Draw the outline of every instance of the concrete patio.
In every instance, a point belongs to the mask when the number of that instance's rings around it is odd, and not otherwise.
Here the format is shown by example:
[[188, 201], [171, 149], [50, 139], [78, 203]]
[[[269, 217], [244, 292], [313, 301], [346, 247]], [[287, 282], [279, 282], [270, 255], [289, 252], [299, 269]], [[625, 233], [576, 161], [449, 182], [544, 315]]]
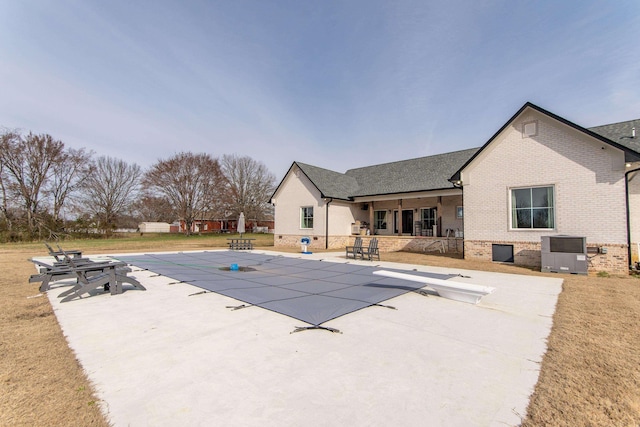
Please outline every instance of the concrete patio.
[[[344, 332], [340, 334], [319, 330], [290, 333], [303, 322], [255, 306], [233, 311], [226, 307], [239, 305], [236, 300], [213, 293], [202, 293], [202, 289], [142, 270], [130, 273], [145, 285], [147, 291], [128, 290], [121, 295], [98, 295], [61, 304], [57, 297], [66, 287], [56, 287], [48, 293], [58, 319], [70, 345], [97, 390], [104, 413], [115, 426], [234, 425], [250, 426], [345, 425], [363, 426], [416, 425], [463, 426], [511, 426], [519, 424], [536, 383], [562, 279], [374, 262], [382, 267], [443, 273], [461, 273], [460, 281], [497, 288], [476, 306], [413, 292], [384, 302], [398, 310], [372, 306], [333, 320], [325, 325]], [[281, 254], [337, 262], [347, 262], [342, 253]]]

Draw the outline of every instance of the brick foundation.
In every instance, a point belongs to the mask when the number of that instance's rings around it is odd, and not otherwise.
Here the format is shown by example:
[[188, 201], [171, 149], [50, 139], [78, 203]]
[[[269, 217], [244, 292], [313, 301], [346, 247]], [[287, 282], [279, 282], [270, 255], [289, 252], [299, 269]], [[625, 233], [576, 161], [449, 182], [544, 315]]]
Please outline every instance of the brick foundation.
[[[378, 238], [378, 247], [381, 252], [394, 252], [398, 251], [419, 252], [437, 252], [444, 247], [445, 252], [449, 252], [460, 253], [463, 248], [463, 239], [459, 238], [455, 238], [450, 239], [435, 237], [393, 236], [360, 236], [363, 240], [363, 246], [368, 246], [370, 239], [374, 237]], [[300, 247], [300, 239], [304, 236], [300, 235], [274, 235], [274, 247]], [[340, 250], [353, 245], [356, 236], [329, 236], [329, 249]], [[318, 249], [325, 249], [325, 237], [312, 237], [311, 245], [308, 246], [309, 250]]]
[[[274, 247], [276, 248], [280, 247], [293, 248], [301, 248], [301, 242], [302, 237], [311, 237], [311, 242], [308, 248], [310, 251], [324, 249], [326, 240], [324, 236], [293, 235], [274, 235]], [[348, 245], [353, 244], [353, 239], [348, 236], [329, 236], [329, 249], [342, 249]]]
[[[540, 243], [524, 242], [488, 241], [473, 241], [465, 240], [464, 244], [465, 252], [465, 259], [477, 259], [487, 261], [492, 261], [492, 244], [504, 244], [513, 245], [514, 249], [514, 264], [529, 267], [541, 269], [541, 262]], [[588, 247], [607, 247], [607, 254], [589, 254], [589, 265], [588, 269], [589, 273], [594, 273], [602, 271], [612, 274], [629, 274], [627, 245], [601, 244], [589, 242]]]

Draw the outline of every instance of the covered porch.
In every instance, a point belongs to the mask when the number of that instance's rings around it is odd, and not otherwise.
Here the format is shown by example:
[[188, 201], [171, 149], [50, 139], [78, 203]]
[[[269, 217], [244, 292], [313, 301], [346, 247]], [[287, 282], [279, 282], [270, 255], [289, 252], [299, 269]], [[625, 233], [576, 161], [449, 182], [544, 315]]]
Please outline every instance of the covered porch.
[[384, 236], [402, 236], [441, 238], [463, 238], [463, 220], [464, 212], [463, 207], [462, 190], [457, 188], [410, 194], [383, 195], [365, 198], [360, 196], [353, 201], [361, 208], [361, 214], [357, 216], [359, 221], [353, 224], [352, 234]]

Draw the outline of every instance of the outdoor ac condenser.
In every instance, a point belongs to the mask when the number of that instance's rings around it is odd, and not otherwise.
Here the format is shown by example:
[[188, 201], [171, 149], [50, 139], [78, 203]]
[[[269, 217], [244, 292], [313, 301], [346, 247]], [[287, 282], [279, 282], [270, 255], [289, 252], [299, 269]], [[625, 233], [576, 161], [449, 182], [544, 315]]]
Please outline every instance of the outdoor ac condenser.
[[543, 236], [541, 242], [541, 258], [542, 266], [541, 271], [548, 272], [580, 274], [588, 274], [588, 263], [586, 243], [586, 237], [582, 237], [561, 235], [556, 236]]

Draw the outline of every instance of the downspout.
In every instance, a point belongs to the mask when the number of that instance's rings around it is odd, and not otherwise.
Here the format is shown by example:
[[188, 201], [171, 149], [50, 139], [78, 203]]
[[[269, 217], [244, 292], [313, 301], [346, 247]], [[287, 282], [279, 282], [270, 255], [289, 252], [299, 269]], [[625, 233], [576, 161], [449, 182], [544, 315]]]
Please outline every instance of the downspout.
[[464, 188], [461, 181], [459, 179], [458, 181], [452, 182], [453, 186], [460, 189], [461, 191], [461, 198], [463, 210], [462, 221], [462, 237], [463, 241], [462, 252], [462, 259], [465, 259], [465, 246], [464, 242], [466, 238], [466, 234], [464, 225], [465, 223], [464, 201]]
[[628, 255], [629, 269], [632, 269], [632, 265], [631, 260], [632, 260], [631, 237], [631, 230], [630, 209], [629, 202], [630, 204], [629, 195], [629, 174], [631, 173], [640, 171], [640, 167], [632, 170], [625, 172], [625, 202], [627, 226], [627, 249]]
[[329, 226], [329, 205], [333, 200], [333, 198], [328, 199], [326, 202], [325, 225], [325, 249], [328, 249]]
[[465, 241], [466, 235], [465, 228], [465, 224], [464, 193], [464, 189], [462, 185], [460, 186], [461, 192], [461, 196], [463, 212], [462, 217], [462, 232], [463, 230], [462, 237], [463, 244], [462, 247], [462, 258], [464, 261], [465, 257]]

